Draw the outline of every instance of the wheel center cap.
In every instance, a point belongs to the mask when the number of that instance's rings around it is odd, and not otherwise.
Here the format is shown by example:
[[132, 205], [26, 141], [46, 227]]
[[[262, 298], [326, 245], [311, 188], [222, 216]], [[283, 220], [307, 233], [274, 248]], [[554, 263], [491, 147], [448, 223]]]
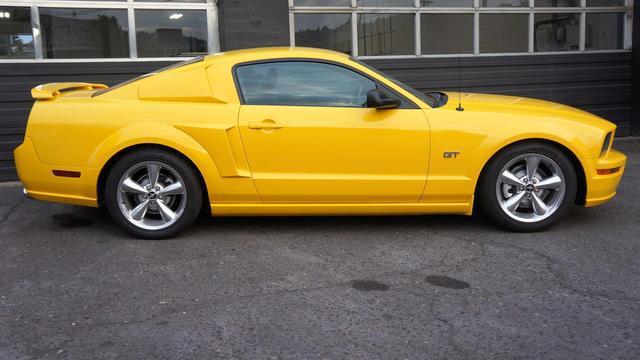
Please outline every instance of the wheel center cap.
[[155, 191], [151, 191], [148, 193], [149, 199], [154, 200], [156, 199], [157, 195]]
[[525, 190], [528, 192], [533, 192], [535, 190], [535, 186], [532, 184], [530, 183], [525, 186]]

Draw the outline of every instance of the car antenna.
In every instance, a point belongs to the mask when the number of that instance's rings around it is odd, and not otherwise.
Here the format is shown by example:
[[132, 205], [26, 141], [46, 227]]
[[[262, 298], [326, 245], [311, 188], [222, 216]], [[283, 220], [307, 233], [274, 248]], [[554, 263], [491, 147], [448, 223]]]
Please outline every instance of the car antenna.
[[461, 55], [459, 55], [458, 58], [458, 107], [455, 109], [458, 111], [464, 111], [464, 109], [461, 104]]

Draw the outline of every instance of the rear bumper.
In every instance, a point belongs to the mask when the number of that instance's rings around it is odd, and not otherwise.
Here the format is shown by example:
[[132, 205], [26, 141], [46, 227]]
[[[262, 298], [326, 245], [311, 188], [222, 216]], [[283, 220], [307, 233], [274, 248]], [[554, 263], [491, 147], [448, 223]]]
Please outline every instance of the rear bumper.
[[[627, 158], [624, 154], [612, 149], [606, 156], [598, 159], [594, 159], [585, 170], [587, 185], [587, 189], [585, 207], [593, 207], [604, 203], [612, 199], [616, 194], [616, 190], [620, 182], [624, 172]], [[609, 170], [618, 168], [618, 170], [609, 174], [599, 174], [597, 170]]]
[[63, 170], [79, 171], [82, 175], [78, 178], [73, 178], [54, 176], [53, 171], [62, 167], [45, 164], [40, 161], [30, 138], [25, 136], [24, 142], [19, 147], [14, 150], [14, 155], [18, 176], [24, 187], [24, 194], [30, 198], [40, 200], [66, 203], [77, 205], [97, 207], [96, 186], [97, 173], [95, 169], [78, 167], [62, 166]]

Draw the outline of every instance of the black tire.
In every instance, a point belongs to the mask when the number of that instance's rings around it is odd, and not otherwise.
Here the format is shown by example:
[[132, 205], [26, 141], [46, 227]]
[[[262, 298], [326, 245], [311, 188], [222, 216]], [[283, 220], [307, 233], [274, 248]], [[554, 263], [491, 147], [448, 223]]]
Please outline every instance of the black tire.
[[[180, 157], [172, 153], [158, 149], [149, 148], [127, 154], [118, 160], [110, 171], [105, 182], [104, 195], [104, 203], [114, 221], [129, 234], [139, 239], [165, 239], [173, 237], [189, 228], [199, 215], [202, 208], [203, 198], [203, 189], [196, 171], [193, 166]], [[186, 194], [180, 196], [180, 201], [185, 201], [185, 206], [178, 218], [172, 223], [163, 229], [146, 229], [138, 226], [125, 217], [118, 201], [119, 183], [124, 174], [132, 167], [150, 161], [168, 165], [173, 170], [180, 175]]]
[[[513, 145], [504, 149], [494, 156], [487, 165], [479, 182], [477, 198], [483, 213], [498, 225], [509, 230], [517, 232], [535, 232], [544, 230], [552, 226], [568, 213], [575, 202], [577, 190], [577, 180], [576, 171], [571, 161], [563, 151], [557, 147], [543, 142], [526, 142]], [[538, 154], [546, 156], [555, 162], [560, 168], [564, 176], [565, 191], [558, 203], [556, 210], [547, 217], [538, 221], [532, 222], [520, 221], [507, 214], [507, 210], [503, 209], [498, 200], [497, 182], [501, 172], [506, 165], [515, 158], [527, 154]]]

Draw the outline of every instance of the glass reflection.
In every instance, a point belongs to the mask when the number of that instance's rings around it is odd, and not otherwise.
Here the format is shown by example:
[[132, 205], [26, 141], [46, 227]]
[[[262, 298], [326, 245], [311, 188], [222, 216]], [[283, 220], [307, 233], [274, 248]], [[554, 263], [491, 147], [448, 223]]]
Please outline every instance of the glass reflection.
[[352, 45], [351, 40], [351, 14], [295, 14], [295, 36], [296, 46], [304, 46], [329, 49], [345, 53], [350, 54]]
[[410, 55], [415, 53], [414, 34], [414, 14], [358, 14], [358, 49], [360, 56], [395, 55]]
[[23, 59], [34, 58], [34, 48], [31, 24], [30, 8], [0, 7], [0, 59]]
[[128, 29], [127, 10], [121, 9], [46, 8], [42, 6], [39, 10], [42, 33], [43, 53], [44, 58], [123, 58], [129, 56], [128, 45]]
[[207, 29], [206, 12], [199, 10], [135, 10], [137, 49], [138, 57], [167, 57], [200, 55], [207, 53]]
[[534, 43], [536, 52], [558, 51], [578, 51], [580, 38], [580, 14], [535, 14], [535, 20], [534, 29], [535, 39]]

